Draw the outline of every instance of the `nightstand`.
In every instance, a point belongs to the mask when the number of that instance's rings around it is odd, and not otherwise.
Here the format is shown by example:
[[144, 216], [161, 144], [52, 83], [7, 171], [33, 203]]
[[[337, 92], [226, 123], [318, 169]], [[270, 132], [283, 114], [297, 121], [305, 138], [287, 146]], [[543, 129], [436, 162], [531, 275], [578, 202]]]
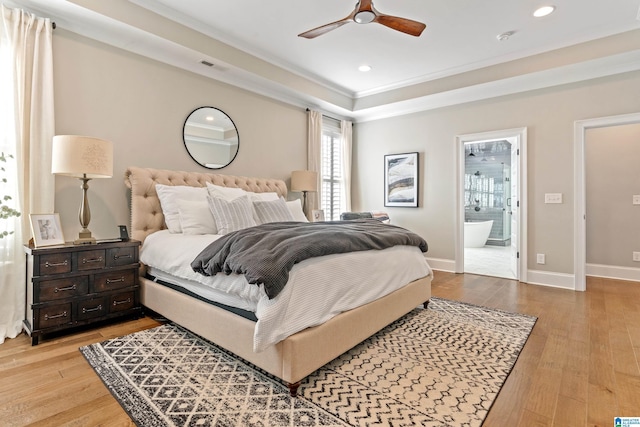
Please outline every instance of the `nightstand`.
[[128, 315], [138, 317], [142, 315], [138, 277], [139, 264], [138, 259], [140, 242], [133, 240], [81, 245], [68, 244], [56, 246], [37, 248], [25, 245], [26, 261], [26, 314], [23, 327], [32, 338], [32, 345], [37, 345], [42, 335], [104, 320]]

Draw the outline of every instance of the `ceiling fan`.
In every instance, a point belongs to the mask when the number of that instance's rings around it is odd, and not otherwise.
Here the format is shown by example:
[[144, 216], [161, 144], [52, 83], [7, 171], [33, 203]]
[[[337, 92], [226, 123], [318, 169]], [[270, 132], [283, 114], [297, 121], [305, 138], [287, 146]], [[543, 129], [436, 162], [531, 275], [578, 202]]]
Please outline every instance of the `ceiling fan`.
[[359, 0], [353, 12], [342, 20], [336, 21], [310, 30], [297, 35], [300, 37], [311, 39], [324, 34], [330, 31], [352, 22], [360, 24], [367, 24], [373, 22], [381, 24], [390, 28], [416, 37], [420, 36], [426, 25], [420, 22], [414, 21], [409, 19], [382, 14], [374, 8], [372, 0]]

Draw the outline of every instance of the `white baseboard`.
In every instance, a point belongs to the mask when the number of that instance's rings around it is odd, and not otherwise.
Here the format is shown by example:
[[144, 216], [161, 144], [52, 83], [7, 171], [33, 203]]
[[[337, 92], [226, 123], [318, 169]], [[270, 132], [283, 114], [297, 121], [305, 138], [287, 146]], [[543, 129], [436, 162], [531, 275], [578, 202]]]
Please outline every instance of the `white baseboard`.
[[[528, 270], [526, 283], [538, 285], [575, 290], [575, 278], [573, 274], [569, 274], [532, 270]], [[443, 271], [452, 273], [455, 272], [455, 260], [432, 258], [425, 257], [433, 270]]]
[[[571, 274], [533, 270], [527, 270], [527, 282], [525, 283], [572, 290], [575, 290], [575, 275]], [[606, 278], [620, 280], [635, 281], [640, 282], [640, 268], [635, 268], [594, 264], [586, 264], [586, 275], [589, 276]], [[432, 258], [425, 258], [433, 270], [449, 272], [455, 272], [455, 260]]]
[[560, 273], [535, 270], [528, 270], [527, 275], [527, 283], [565, 289], [575, 290], [575, 275], [573, 274]]
[[455, 261], [446, 259], [431, 258], [425, 257], [430, 267], [434, 270], [449, 272], [455, 272]]
[[640, 282], [640, 268], [634, 268], [628, 267], [593, 264], [586, 264], [586, 275], [590, 276], [621, 280], [636, 281]]

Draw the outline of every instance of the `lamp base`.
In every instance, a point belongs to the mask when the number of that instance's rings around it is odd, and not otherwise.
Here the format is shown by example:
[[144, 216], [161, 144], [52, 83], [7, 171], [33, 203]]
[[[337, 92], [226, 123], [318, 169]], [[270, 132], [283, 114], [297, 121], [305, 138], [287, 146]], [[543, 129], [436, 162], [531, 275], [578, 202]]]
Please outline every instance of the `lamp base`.
[[91, 232], [87, 230], [86, 231], [82, 231], [79, 233], [79, 237], [73, 242], [75, 245], [92, 244], [96, 244], [96, 239], [92, 237]]

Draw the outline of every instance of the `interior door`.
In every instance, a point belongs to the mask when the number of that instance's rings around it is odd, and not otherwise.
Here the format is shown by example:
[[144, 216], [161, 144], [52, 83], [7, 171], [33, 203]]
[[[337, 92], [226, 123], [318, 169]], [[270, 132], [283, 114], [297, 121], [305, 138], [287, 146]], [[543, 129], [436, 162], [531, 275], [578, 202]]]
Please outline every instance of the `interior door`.
[[516, 138], [516, 142], [511, 144], [511, 170], [510, 179], [511, 195], [510, 193], [511, 201], [510, 213], [511, 229], [510, 237], [511, 245], [510, 268], [516, 279], [519, 279], [519, 261], [518, 256], [519, 240], [519, 236], [518, 232], [519, 228], [519, 204], [520, 194], [518, 194], [519, 147], [519, 138]]

